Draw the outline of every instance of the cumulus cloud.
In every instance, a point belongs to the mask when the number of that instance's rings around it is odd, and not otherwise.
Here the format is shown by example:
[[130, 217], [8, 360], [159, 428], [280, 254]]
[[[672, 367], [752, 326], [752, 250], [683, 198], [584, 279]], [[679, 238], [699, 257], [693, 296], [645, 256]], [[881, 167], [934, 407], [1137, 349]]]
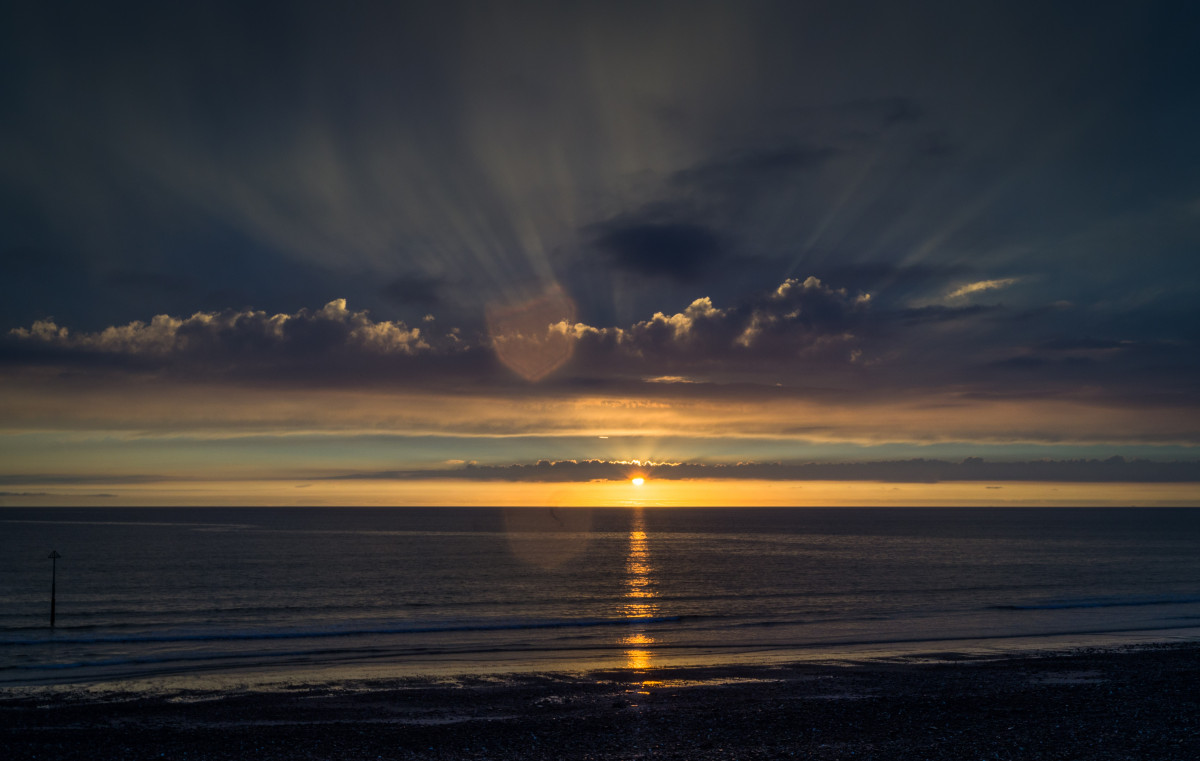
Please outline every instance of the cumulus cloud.
[[855, 337], [852, 331], [870, 303], [870, 294], [864, 293], [852, 296], [844, 289], [830, 287], [814, 276], [803, 280], [789, 279], [752, 307], [743, 329], [736, 341], [738, 345], [750, 348], [768, 341], [775, 345], [782, 339], [803, 338], [809, 347], [832, 343], [852, 342]]
[[[251, 378], [258, 384], [390, 384], [412, 388], [521, 387], [525, 380], [563, 392], [585, 388], [598, 392], [722, 396], [732, 384], [765, 398], [791, 388], [795, 393], [872, 397], [880, 393], [951, 392], [973, 398], [1084, 398], [1140, 408], [1150, 404], [1193, 404], [1197, 362], [1194, 341], [1135, 341], [1122, 336], [1120, 324], [1098, 337], [1077, 337], [1069, 323], [1044, 321], [1039, 313], [1018, 313], [996, 306], [966, 304], [897, 309], [863, 291], [852, 291], [813, 276], [789, 279], [733, 304], [702, 294], [677, 311], [657, 311], [637, 322], [604, 326], [577, 319], [567, 294], [489, 313], [488, 330], [451, 325], [431, 316], [417, 325], [376, 318], [338, 298], [318, 309], [276, 314], [254, 309], [197, 312], [187, 317], [164, 314], [87, 333], [47, 318], [0, 335], [0, 367], [9, 377], [33, 367], [107, 368], [110, 372], [172, 374], [190, 379]], [[1024, 342], [1012, 340], [1018, 325]]]
[[580, 341], [580, 352], [594, 360], [619, 358], [629, 367], [639, 367], [649, 377], [686, 375], [694, 379], [753, 372], [765, 362], [778, 369], [788, 369], [795, 361], [810, 360], [806, 367], [812, 373], [819, 369], [811, 360], [830, 360], [832, 364], [846, 363], [855, 353], [869, 318], [870, 296], [831, 287], [814, 277], [786, 280], [775, 289], [736, 305], [720, 307], [709, 297], [697, 298], [682, 311], [672, 314], [661, 312], [624, 328], [601, 328], [579, 323], [557, 327]]
[[670, 316], [658, 311], [648, 320], [637, 323], [623, 335], [635, 351], [672, 347], [681, 349], [718, 341], [722, 335], [728, 331], [730, 313], [714, 306], [710, 297], [703, 297], [695, 300], [682, 312]]
[[72, 355], [126, 356], [147, 359], [224, 359], [281, 356], [313, 356], [341, 352], [375, 355], [413, 355], [431, 351], [432, 347], [419, 328], [410, 328], [402, 322], [372, 320], [367, 311], [349, 311], [345, 299], [334, 299], [318, 310], [302, 309], [293, 314], [274, 314], [253, 310], [196, 313], [185, 319], [159, 314], [148, 322], [138, 321], [93, 332], [73, 332], [51, 320], [35, 321], [31, 327], [11, 329], [8, 336], [19, 347], [38, 349], [65, 357]]
[[[488, 333], [441, 327], [439, 321], [427, 320], [418, 327], [400, 321], [376, 320], [366, 311], [351, 310], [344, 298], [331, 301], [319, 309], [275, 314], [253, 309], [195, 313], [185, 318], [165, 314], [92, 332], [78, 332], [49, 319], [11, 330], [0, 344], [0, 359], [10, 366], [24, 362], [108, 364], [130, 367], [189, 369], [208, 375], [276, 374], [292, 378], [300, 366], [312, 371], [314, 378], [350, 373], [363, 377], [394, 370], [398, 361], [411, 371], [405, 377], [436, 375], [466, 381], [499, 379], [497, 358], [531, 381], [564, 372], [600, 379], [686, 376], [701, 381], [724, 375], [754, 372], [754, 363], [786, 368], [790, 361], [819, 358], [830, 353], [843, 364], [858, 348], [859, 332], [870, 306], [869, 295], [853, 294], [811, 278], [786, 280], [778, 287], [739, 304], [718, 306], [709, 296], [698, 297], [679, 313], [658, 312], [632, 325], [599, 327], [576, 321], [572, 309], [530, 307], [488, 312]], [[568, 362], [577, 351], [585, 356], [578, 362]], [[561, 293], [551, 306], [570, 300]]]
[[[368, 312], [351, 310], [344, 299], [335, 299], [319, 309], [272, 314], [254, 309], [196, 313], [187, 318], [164, 315], [90, 332], [76, 332], [49, 319], [9, 331], [0, 349], [0, 357], [9, 363], [32, 359], [44, 362], [118, 362], [155, 367], [194, 365], [211, 372], [268, 371], [276, 365], [285, 371], [299, 363], [325, 363], [324, 373], [336, 372], [337, 363], [356, 369], [391, 366], [386, 362], [405, 359], [428, 370], [475, 378], [490, 372], [485, 357], [496, 357], [533, 381], [557, 371], [577, 350], [585, 356], [570, 371], [598, 378], [688, 377], [698, 380], [753, 371], [756, 363], [785, 368], [794, 360], [809, 360], [808, 371], [816, 372], [813, 360], [828, 359], [840, 364], [861, 353], [860, 336], [871, 306], [868, 294], [853, 294], [812, 277], [786, 280], [777, 287], [735, 305], [720, 305], [703, 295], [677, 313], [658, 312], [630, 325], [599, 327], [576, 321], [573, 310], [524, 306], [504, 312], [489, 310], [487, 334], [442, 327], [432, 319], [415, 328], [400, 321], [374, 320]], [[466, 354], [483, 361], [447, 363], [441, 360]], [[570, 302], [561, 294], [553, 304]], [[547, 347], [555, 349], [552, 357], [545, 357]]]

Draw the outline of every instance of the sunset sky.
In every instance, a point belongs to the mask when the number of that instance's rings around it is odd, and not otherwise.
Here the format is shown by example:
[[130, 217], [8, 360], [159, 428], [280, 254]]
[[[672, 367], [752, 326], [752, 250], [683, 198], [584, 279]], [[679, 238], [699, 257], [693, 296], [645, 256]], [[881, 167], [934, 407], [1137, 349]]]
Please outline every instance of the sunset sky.
[[1169, 2], [508, 2], [4, 3], [0, 25], [0, 504], [1200, 504], [1200, 5]]

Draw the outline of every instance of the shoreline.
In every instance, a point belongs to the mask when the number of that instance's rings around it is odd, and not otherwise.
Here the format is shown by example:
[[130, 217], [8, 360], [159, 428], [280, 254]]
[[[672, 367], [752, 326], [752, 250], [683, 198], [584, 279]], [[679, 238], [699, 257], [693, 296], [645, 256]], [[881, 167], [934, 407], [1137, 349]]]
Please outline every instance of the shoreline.
[[[1176, 626], [1150, 629], [1119, 629], [1041, 634], [999, 634], [971, 637], [898, 639], [877, 638], [860, 640], [749, 646], [673, 645], [630, 642], [593, 648], [466, 650], [456, 653], [409, 653], [347, 650], [348, 657], [334, 660], [327, 651], [311, 662], [304, 653], [204, 655], [198, 658], [134, 659], [64, 667], [46, 666], [0, 671], [0, 694], [77, 691], [97, 696], [116, 692], [161, 696], [197, 690], [223, 694], [232, 690], [267, 692], [297, 684], [336, 684], [396, 680], [438, 683], [463, 677], [598, 673], [623, 669], [638, 670], [765, 668], [802, 664], [823, 665], [867, 665], [911, 658], [927, 660], [930, 653], [948, 654], [953, 661], [1021, 658], [1080, 651], [1110, 651], [1171, 643], [1200, 644], [1200, 625]], [[23, 672], [26, 678], [12, 678]]]
[[190, 758], [570, 759], [865, 758], [895, 759], [1046, 758], [1125, 758], [1192, 759], [1200, 756], [1200, 643], [1186, 642], [991, 656], [937, 652], [858, 662], [818, 662], [485, 675], [453, 679], [403, 678], [289, 683], [272, 690], [181, 690], [152, 694], [130, 691], [92, 692], [82, 685], [0, 689], [0, 746], [8, 749], [7, 758]]

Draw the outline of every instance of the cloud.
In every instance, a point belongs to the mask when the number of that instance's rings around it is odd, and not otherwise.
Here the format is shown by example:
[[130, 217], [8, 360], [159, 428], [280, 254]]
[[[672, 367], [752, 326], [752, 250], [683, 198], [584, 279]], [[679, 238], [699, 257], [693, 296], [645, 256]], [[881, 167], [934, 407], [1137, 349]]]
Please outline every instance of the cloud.
[[[983, 368], [980, 380], [948, 386], [906, 388], [888, 369], [882, 383], [875, 380], [874, 365], [842, 362], [847, 372], [804, 368], [820, 364], [801, 357], [786, 374], [763, 367], [728, 372], [693, 359], [692, 383], [648, 383], [632, 357], [609, 352], [601, 372], [575, 362], [565, 373], [537, 384], [526, 383], [480, 354], [408, 357], [371, 366], [321, 358], [297, 373], [284, 363], [217, 376], [202, 366], [182, 365], [98, 372], [92, 367], [34, 367], [0, 372], [0, 430], [18, 435], [40, 431], [125, 432], [134, 435], [246, 436], [303, 433], [389, 434], [484, 437], [497, 440], [517, 436], [699, 437], [740, 450], [739, 440], [761, 438], [777, 441], [933, 444], [951, 442], [1128, 445], [1132, 444], [1200, 444], [1200, 420], [1193, 390], [1165, 399], [1133, 390], [1116, 397], [1092, 380], [1081, 386]], [[332, 365], [327, 375], [317, 375], [316, 365]], [[738, 365], [754, 365], [752, 356], [744, 355]]]
[[[555, 325], [555, 329], [571, 336], [577, 343], [572, 371], [574, 378], [617, 379], [684, 377], [699, 384], [717, 382], [776, 383], [781, 373], [802, 373], [809, 381], [848, 367], [860, 356], [861, 331], [868, 329], [871, 315], [870, 297], [866, 294], [854, 295], [813, 278], [787, 279], [776, 288], [729, 306], [720, 306], [707, 296], [698, 298], [677, 313], [656, 312], [649, 318], [624, 327], [599, 327], [581, 323]], [[659, 386], [682, 385], [660, 382]]]
[[844, 289], [830, 287], [814, 276], [802, 280], [788, 279], [752, 306], [743, 328], [736, 341], [738, 345], [748, 348], [763, 347], [780, 348], [780, 344], [796, 344], [805, 349], [830, 342], [849, 343], [855, 340], [853, 330], [861, 324], [861, 318], [870, 306], [870, 294], [862, 293], [852, 296]]
[[875, 298], [889, 298], [894, 299], [945, 288], [947, 283], [973, 274], [973, 268], [957, 264], [914, 264], [904, 265], [878, 260], [874, 261], [825, 263], [811, 266], [809, 273], [825, 282], [834, 283], [855, 291], [870, 291]]
[[[489, 311], [490, 333], [443, 327], [434, 319], [412, 328], [402, 321], [374, 320], [366, 310], [352, 311], [343, 298], [333, 300], [320, 309], [274, 314], [252, 309], [196, 313], [187, 318], [164, 315], [90, 332], [77, 332], [48, 318], [10, 331], [0, 343], [0, 360], [10, 367], [26, 365], [105, 365], [135, 370], [169, 370], [202, 377], [250, 375], [292, 380], [298, 367], [307, 369], [310, 378], [378, 379], [406, 368], [398, 383], [436, 376], [455, 383], [499, 382], [497, 357], [510, 365], [534, 349], [554, 348], [554, 357], [546, 358], [544, 350], [522, 365], [521, 375], [538, 380], [579, 354], [561, 373], [602, 381], [679, 376], [698, 381], [739, 377], [751, 381], [765, 369], [776, 371], [802, 363], [810, 377], [828, 366], [846, 365], [868, 326], [872, 306], [868, 294], [852, 294], [813, 277], [786, 280], [775, 288], [732, 305], [718, 305], [708, 296], [698, 297], [679, 313], [655, 312], [649, 318], [623, 326], [595, 326], [575, 321], [573, 309]], [[524, 367], [536, 358], [536, 373]]]
[[1163, 462], [1114, 456], [1106, 459], [1047, 460], [1016, 462], [989, 462], [975, 456], [957, 462], [916, 458], [907, 460], [822, 463], [743, 462], [727, 464], [674, 462], [587, 460], [541, 460], [535, 463], [504, 465], [472, 465], [451, 469], [430, 469], [341, 475], [334, 479], [448, 479], [546, 482], [625, 481], [636, 475], [651, 479], [742, 479], [796, 481], [874, 481], [898, 483], [935, 483], [951, 481], [993, 481], [1111, 483], [1179, 483], [1200, 482], [1200, 460]]
[[762, 208], [776, 206], [794, 193], [799, 175], [813, 175], [840, 153], [836, 148], [821, 144], [795, 143], [771, 146], [752, 145], [739, 150], [714, 151], [687, 166], [656, 177], [657, 192], [631, 210], [582, 228], [582, 232], [616, 270], [640, 276], [690, 284], [705, 278], [719, 286], [729, 278], [765, 265], [747, 244], [757, 233], [746, 226], [762, 223], [762, 218], [753, 221]]
[[594, 243], [607, 254], [615, 267], [634, 274], [653, 277], [664, 277], [683, 282], [696, 281], [724, 250], [719, 234], [702, 226], [693, 224], [640, 222], [624, 223], [618, 221], [607, 225]]
[[[74, 332], [50, 319], [35, 321], [31, 327], [10, 330], [6, 344], [8, 359], [95, 363], [104, 359], [129, 360], [146, 366], [167, 367], [181, 362], [190, 366], [204, 365], [213, 370], [241, 366], [261, 366], [275, 363], [318, 362], [336, 358], [411, 356], [435, 351], [421, 328], [409, 327], [400, 321], [373, 321], [366, 311], [349, 311], [345, 299], [334, 299], [318, 310], [302, 309], [293, 314], [272, 314], [255, 310], [199, 312], [183, 319], [160, 313], [147, 322], [137, 321], [92, 332]], [[454, 342], [443, 340], [443, 347]]]
[[0, 474], [0, 485], [6, 486], [32, 484], [49, 484], [63, 486], [86, 484], [147, 484], [174, 480], [170, 477], [155, 475], [116, 475], [109, 473], [83, 474], [77, 473], [66, 474], [60, 473], [24, 473], [22, 474]]
[[991, 305], [975, 305], [956, 307], [941, 305], [930, 305], [896, 310], [894, 316], [900, 322], [909, 324], [932, 323], [944, 323], [965, 320], [990, 313], [1000, 311], [1002, 307]]
[[[317, 310], [275, 313], [254, 309], [197, 312], [188, 317], [167, 315], [81, 332], [48, 318], [0, 335], [0, 374], [13, 379], [43, 377], [47, 368], [202, 382], [243, 379], [265, 388], [288, 386], [403, 387], [412, 393], [437, 389], [485, 390], [505, 396], [603, 394], [725, 399], [736, 395], [762, 400], [784, 393], [811, 399], [837, 396], [847, 403], [891, 395], [909, 400], [923, 396], [963, 399], [1076, 399], [1128, 409], [1173, 405], [1192, 410], [1200, 367], [1195, 340], [1185, 335], [1157, 340], [1138, 339], [1115, 315], [1097, 336], [1074, 332], [1099, 323], [1045, 319], [1045, 314], [974, 304], [895, 308], [865, 292], [848, 290], [812, 276], [791, 279], [733, 302], [702, 294], [677, 311], [657, 311], [638, 321], [604, 325], [576, 319], [572, 309], [520, 311], [519, 325], [491, 321], [492, 331], [428, 318], [415, 327], [401, 320], [381, 320], [336, 298]], [[684, 378], [692, 383], [651, 381], [662, 378]]]
[[946, 296], [946, 300], [954, 300], [963, 299], [973, 294], [993, 290], [997, 290], [1009, 287], [1020, 281], [1020, 278], [1003, 278], [978, 281], [962, 285], [949, 292]]

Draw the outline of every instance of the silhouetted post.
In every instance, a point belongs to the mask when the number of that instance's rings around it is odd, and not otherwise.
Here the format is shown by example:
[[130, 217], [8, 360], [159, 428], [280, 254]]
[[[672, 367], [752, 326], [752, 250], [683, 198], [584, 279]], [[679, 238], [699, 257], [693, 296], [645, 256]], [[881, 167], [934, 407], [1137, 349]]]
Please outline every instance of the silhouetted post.
[[47, 557], [52, 560], [52, 586], [51, 595], [50, 618], [50, 627], [54, 629], [55, 623], [56, 589], [56, 560], [62, 556], [56, 550], [52, 550], [51, 554]]

